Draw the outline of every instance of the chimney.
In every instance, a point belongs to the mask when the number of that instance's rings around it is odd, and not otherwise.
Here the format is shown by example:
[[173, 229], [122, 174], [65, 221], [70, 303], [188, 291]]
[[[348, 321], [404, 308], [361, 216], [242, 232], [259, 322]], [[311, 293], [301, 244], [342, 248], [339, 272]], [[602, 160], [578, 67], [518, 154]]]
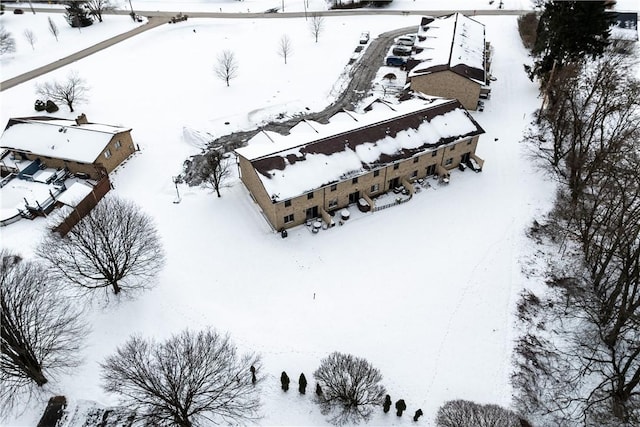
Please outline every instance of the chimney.
[[84, 113], [80, 114], [75, 120], [77, 125], [87, 124], [89, 123]]

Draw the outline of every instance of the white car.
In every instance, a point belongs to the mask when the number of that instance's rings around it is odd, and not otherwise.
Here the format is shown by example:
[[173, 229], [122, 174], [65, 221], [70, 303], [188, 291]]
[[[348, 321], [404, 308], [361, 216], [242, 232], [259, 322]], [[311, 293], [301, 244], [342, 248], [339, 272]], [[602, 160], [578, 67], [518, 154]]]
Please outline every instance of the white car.
[[359, 44], [367, 44], [370, 38], [370, 35], [368, 31], [364, 32], [361, 33]]

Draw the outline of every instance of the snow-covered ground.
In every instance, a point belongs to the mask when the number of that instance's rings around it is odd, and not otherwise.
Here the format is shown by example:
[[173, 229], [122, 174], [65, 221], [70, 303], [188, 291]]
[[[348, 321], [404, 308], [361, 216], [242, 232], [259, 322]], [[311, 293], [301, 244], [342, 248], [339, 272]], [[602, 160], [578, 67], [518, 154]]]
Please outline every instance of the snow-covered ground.
[[[133, 127], [133, 138], [142, 150], [114, 174], [115, 194], [133, 200], [156, 220], [168, 257], [157, 287], [133, 300], [103, 308], [93, 306], [88, 321], [92, 326], [83, 367], [51, 385], [51, 392], [64, 394], [73, 400], [88, 399], [109, 405], [116, 397], [103, 393], [99, 385], [99, 363], [133, 332], [162, 339], [187, 327], [195, 329], [210, 325], [230, 334], [241, 349], [262, 353], [266, 380], [262, 425], [322, 425], [327, 424], [309, 395], [281, 394], [277, 378], [284, 369], [294, 381], [302, 371], [310, 379], [321, 358], [336, 350], [364, 357], [381, 370], [388, 391], [394, 401], [403, 397], [409, 407], [404, 417], [376, 413], [370, 425], [413, 425], [410, 415], [420, 407], [426, 415], [418, 424], [431, 426], [438, 406], [454, 397], [509, 406], [509, 381], [514, 301], [525, 283], [518, 261], [530, 251], [523, 232], [534, 216], [548, 210], [554, 188], [531, 164], [519, 139], [539, 101], [536, 85], [526, 78], [522, 66], [527, 60], [513, 16], [477, 17], [487, 25], [487, 37], [494, 46], [492, 98], [475, 117], [487, 133], [481, 137], [477, 154], [486, 160], [483, 173], [453, 171], [450, 185], [421, 191], [408, 203], [372, 214], [357, 216], [344, 225], [312, 235], [304, 226], [291, 230], [286, 240], [273, 233], [236, 177], [218, 198], [209, 190], [179, 186], [182, 202], [174, 205], [176, 191], [171, 178], [180, 172], [183, 161], [200, 150], [187, 135], [193, 130], [221, 135], [285, 114], [321, 109], [332, 101], [345, 76], [344, 71], [362, 30], [370, 30], [372, 38], [387, 30], [418, 24], [418, 16], [327, 17], [318, 43], [314, 43], [305, 19], [195, 19], [154, 29], [52, 73], [0, 93], [0, 124], [12, 117], [33, 115], [34, 85], [76, 70], [91, 85], [90, 101], [72, 114], [63, 106], [56, 116], [71, 118], [85, 112], [90, 121]], [[46, 220], [22, 221], [0, 229], [2, 245], [30, 257], [44, 231]], [[227, 87], [213, 75], [216, 54], [230, 48], [238, 58], [240, 75]], [[6, 422], [11, 426], [35, 425], [45, 405], [36, 401], [20, 417]], [[277, 42], [286, 33], [295, 44], [287, 66], [277, 54]], [[133, 0], [134, 8], [154, 5], [171, 10], [175, 2]], [[467, 9], [484, 1], [433, 2]], [[107, 39], [107, 20], [91, 27]], [[27, 60], [17, 56], [1, 66], [11, 67]], [[203, 2], [190, 1], [179, 5], [184, 12]], [[518, 8], [528, 1], [506, 1], [505, 7]], [[219, 1], [223, 9], [238, 6], [236, 1]], [[2, 17], [5, 23], [28, 15]], [[422, 2], [396, 0], [397, 5]], [[22, 37], [18, 25], [10, 30]]]

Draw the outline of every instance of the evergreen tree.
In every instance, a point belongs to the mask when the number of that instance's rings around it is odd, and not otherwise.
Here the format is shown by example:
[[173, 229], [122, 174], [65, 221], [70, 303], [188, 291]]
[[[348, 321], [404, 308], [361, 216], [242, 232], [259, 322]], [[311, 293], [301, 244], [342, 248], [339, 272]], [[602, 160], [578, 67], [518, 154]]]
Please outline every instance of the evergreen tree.
[[301, 394], [305, 394], [306, 392], [307, 381], [305, 376], [304, 373], [301, 373], [299, 379], [298, 384], [299, 382], [299, 391]]
[[385, 399], [383, 405], [383, 409], [384, 413], [388, 413], [390, 409], [392, 402], [390, 397], [391, 396], [387, 394], [385, 397]]
[[568, 63], [579, 61], [587, 56], [596, 57], [601, 56], [609, 42], [609, 30], [612, 23], [612, 15], [605, 11], [605, 1], [561, 1], [549, 0], [544, 3], [537, 30], [537, 38], [532, 53], [535, 58], [533, 67], [525, 66], [530, 78], [539, 77], [544, 78], [555, 67], [560, 68]]
[[86, 6], [85, 1], [67, 1], [66, 4], [66, 11], [65, 18], [71, 27], [86, 27], [92, 25], [93, 21]]
[[281, 386], [283, 391], [288, 391], [289, 387], [290, 380], [288, 376], [284, 370], [281, 375]]

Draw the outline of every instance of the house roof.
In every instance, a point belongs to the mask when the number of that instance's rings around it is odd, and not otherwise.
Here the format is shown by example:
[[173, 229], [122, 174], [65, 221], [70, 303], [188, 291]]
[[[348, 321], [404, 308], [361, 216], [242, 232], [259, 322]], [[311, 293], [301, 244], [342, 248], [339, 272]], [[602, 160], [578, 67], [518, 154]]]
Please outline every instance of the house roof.
[[65, 119], [43, 116], [15, 118], [10, 119], [0, 139], [0, 148], [32, 153], [36, 155], [86, 163], [91, 163], [95, 161], [105, 148], [114, 135], [132, 130], [123, 127], [92, 123], [77, 124], [75, 120]]
[[412, 62], [417, 63], [408, 73], [408, 78], [448, 70], [480, 84], [484, 84], [486, 80], [484, 68], [485, 52], [485, 26], [479, 22], [459, 13], [439, 18], [423, 17], [419, 26], [415, 43], [416, 53], [411, 56]]
[[480, 134], [485, 132], [457, 100], [434, 98], [428, 100], [415, 98], [398, 104], [391, 104], [381, 101], [373, 102], [363, 114], [344, 110], [331, 117], [328, 124], [304, 121], [293, 127], [288, 135], [262, 131], [250, 140], [247, 146], [237, 149], [236, 153], [250, 161], [267, 192], [274, 201], [289, 199], [313, 190], [422, 153]]

